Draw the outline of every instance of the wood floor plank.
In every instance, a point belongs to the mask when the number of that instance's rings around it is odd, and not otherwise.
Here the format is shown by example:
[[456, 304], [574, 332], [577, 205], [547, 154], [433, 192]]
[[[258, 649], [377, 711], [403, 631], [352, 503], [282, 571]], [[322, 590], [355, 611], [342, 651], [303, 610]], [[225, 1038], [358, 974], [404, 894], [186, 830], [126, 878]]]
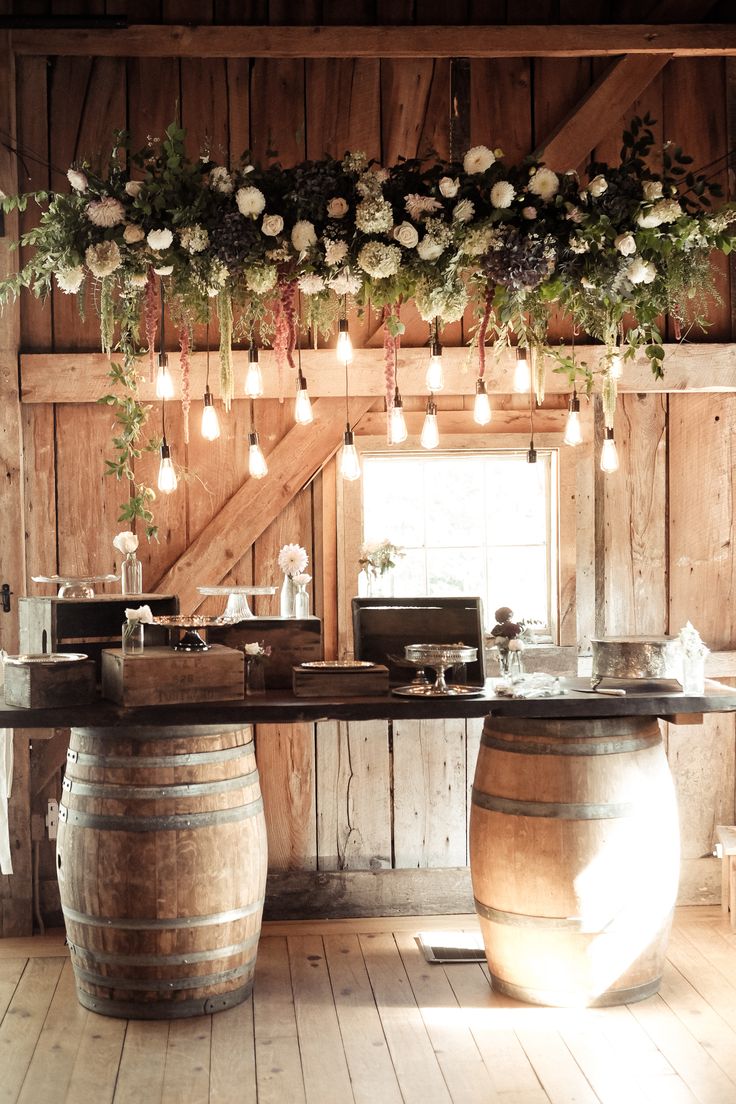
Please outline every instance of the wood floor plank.
[[631, 1012], [641, 1024], [685, 1083], [689, 1086], [701, 1104], [736, 1104], [736, 1086], [691, 1034], [659, 994], [647, 1000], [630, 1006]]
[[18, 984], [0, 1027], [0, 1104], [14, 1104], [19, 1095], [63, 967], [64, 959], [42, 959], [29, 962]]
[[69, 952], [65, 942], [65, 933], [62, 928], [47, 932], [44, 936], [0, 938], [0, 960], [8, 958], [69, 957]]
[[590, 1011], [589, 1015], [597, 1021], [600, 1029], [616, 1053], [621, 1064], [626, 1067], [637, 1086], [641, 1086], [647, 1104], [695, 1104], [697, 1100], [625, 1005]]
[[549, 1099], [507, 1018], [497, 1008], [495, 996], [486, 976], [478, 965], [471, 964], [444, 965], [444, 971], [488, 1070], [495, 1090], [504, 1104], [549, 1104]]
[[572, 1017], [570, 1023], [561, 1027], [559, 1034], [602, 1104], [620, 1104], [624, 1100], [630, 1104], [651, 1104], [648, 1086], [642, 1084], [637, 1072], [621, 1056], [614, 1048], [602, 1028], [605, 1017], [589, 1013]]
[[490, 1076], [442, 966], [428, 964], [415, 939], [407, 933], [399, 933], [394, 936], [401, 958], [447, 1086], [454, 1104], [494, 1104], [499, 1099]]
[[[306, 1100], [310, 1104], [355, 1104], [340, 1030], [321, 936], [292, 936], [287, 941], [291, 978]], [[330, 1055], [329, 1063], [325, 1061], [325, 1053]]]
[[126, 1032], [127, 1021], [91, 1014], [87, 1017], [64, 1101], [68, 1104], [112, 1104], [117, 1078]]
[[0, 1023], [5, 1014], [28, 962], [28, 958], [20, 957], [0, 961]]
[[724, 945], [717, 932], [709, 933], [716, 947], [705, 955], [687, 936], [673, 931], [668, 950], [667, 959], [688, 981], [708, 1003], [713, 1008], [729, 1023], [736, 1024], [736, 985], [731, 982], [719, 965], [723, 958], [733, 961], [736, 955]]
[[169, 1030], [169, 1021], [132, 1021], [127, 1024], [126, 1034], [114, 1098], [115, 1104], [161, 1104]]
[[80, 1005], [76, 998], [76, 991], [71, 962], [65, 961], [63, 967], [18, 1098], [18, 1104], [40, 1104], [44, 1101], [54, 1099], [64, 1099], [75, 1063], [81, 1040], [90, 1013]]
[[693, 1036], [706, 1049], [708, 1054], [731, 1080], [736, 1090], [736, 1031], [726, 1023], [693, 986], [671, 963], [666, 963], [659, 994]]
[[162, 1104], [209, 1104], [210, 1059], [212, 1016], [198, 1016], [191, 1018], [172, 1021], [169, 1028], [162, 1096]]
[[254, 991], [254, 1012], [256, 1069], [258, 1104], [306, 1104], [286, 939], [282, 937], [261, 938], [257, 960]]
[[322, 937], [325, 951], [345, 1055], [351, 1079], [355, 1104], [402, 1104], [402, 1096], [379, 1015], [374, 1003], [373, 996], [357, 934], [337, 934]]
[[671, 944], [676, 953], [684, 952], [686, 944], [690, 949], [690, 954], [702, 955], [702, 961], [707, 962], [709, 970], [717, 970], [730, 987], [736, 988], [736, 940], [731, 940], [730, 930], [709, 923], [699, 924], [692, 923], [677, 929], [672, 932]]
[[360, 935], [360, 943], [374, 995], [401, 1089], [406, 1104], [453, 1104], [424, 1025], [421, 1014], [414, 1000], [409, 982], [393, 937], [387, 934]]
[[552, 1104], [568, 1104], [573, 1101], [577, 1104], [600, 1104], [600, 1100], [572, 1055], [558, 1031], [552, 1025], [561, 1019], [558, 1015], [544, 1023], [539, 1018], [536, 1022], [532, 1017], [520, 1019], [516, 1031], [517, 1036]]
[[210, 1074], [210, 1104], [233, 1104], [234, 1100], [241, 1104], [256, 1104], [256, 1081], [253, 1000], [249, 999], [237, 1007], [220, 1012], [212, 1017], [211, 1067]]

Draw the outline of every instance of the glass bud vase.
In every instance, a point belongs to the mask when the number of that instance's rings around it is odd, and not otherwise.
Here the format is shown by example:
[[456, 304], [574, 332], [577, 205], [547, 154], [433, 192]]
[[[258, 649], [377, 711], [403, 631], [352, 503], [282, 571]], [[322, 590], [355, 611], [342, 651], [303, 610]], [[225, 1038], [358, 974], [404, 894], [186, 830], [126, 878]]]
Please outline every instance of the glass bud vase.
[[250, 696], [265, 693], [265, 663], [260, 659], [255, 659], [251, 658], [246, 661], [246, 694]]
[[283, 618], [293, 618], [295, 615], [295, 584], [290, 576], [285, 575], [280, 594], [280, 616]]
[[368, 596], [376, 598], [382, 597], [387, 598], [393, 597], [394, 593], [394, 573], [390, 570], [382, 572], [370, 571], [367, 574], [368, 588]]
[[144, 649], [144, 624], [140, 621], [135, 621], [131, 622], [125, 621], [122, 627], [122, 649], [124, 654], [129, 655], [142, 653]]
[[123, 561], [121, 568], [121, 587], [123, 595], [138, 595], [143, 593], [142, 578], [142, 565], [134, 553], [127, 553]]
[[306, 588], [307, 584], [302, 583], [297, 585], [294, 597], [294, 614], [295, 618], [305, 618], [309, 617], [309, 595]]

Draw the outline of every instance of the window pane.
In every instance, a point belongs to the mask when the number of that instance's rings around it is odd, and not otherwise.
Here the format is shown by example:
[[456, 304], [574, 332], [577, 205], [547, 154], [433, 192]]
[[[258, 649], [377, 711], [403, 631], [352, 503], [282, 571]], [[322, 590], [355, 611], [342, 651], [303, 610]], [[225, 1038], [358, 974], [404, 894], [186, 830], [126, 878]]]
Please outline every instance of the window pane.
[[490, 543], [510, 545], [545, 542], [547, 524], [545, 503], [547, 465], [539, 461], [535, 464], [519, 463], [518, 459], [499, 459], [487, 462], [486, 471], [486, 509], [488, 513]]
[[547, 619], [547, 567], [545, 547], [523, 547], [489, 549], [488, 562], [488, 591], [490, 604], [486, 611], [486, 621], [500, 605], [512, 607], [516, 619], [534, 619], [546, 625]]
[[483, 596], [485, 589], [485, 578], [483, 548], [466, 548], [447, 549], [427, 549], [428, 595], [465, 595], [470, 596], [479, 595]]
[[467, 458], [446, 458], [428, 461], [426, 476], [426, 541], [428, 546], [482, 545], [484, 541], [484, 519], [482, 515], [483, 491], [483, 468], [481, 458], [471, 456]]
[[423, 546], [425, 538], [424, 529], [423, 474], [421, 458], [414, 459], [394, 458], [379, 459], [371, 458], [364, 466], [364, 540], [379, 541], [386, 538], [398, 545]]

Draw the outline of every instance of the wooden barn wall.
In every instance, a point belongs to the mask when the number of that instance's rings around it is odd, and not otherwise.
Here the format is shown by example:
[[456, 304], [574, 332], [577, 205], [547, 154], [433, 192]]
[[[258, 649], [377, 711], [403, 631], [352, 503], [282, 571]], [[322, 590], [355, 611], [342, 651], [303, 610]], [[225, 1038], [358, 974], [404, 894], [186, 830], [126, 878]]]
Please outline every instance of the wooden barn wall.
[[[19, 188], [63, 187], [66, 168], [77, 156], [106, 149], [112, 129], [128, 127], [135, 143], [160, 132], [179, 110], [193, 154], [204, 144], [224, 160], [250, 148], [262, 160], [274, 149], [283, 163], [359, 147], [380, 160], [449, 149], [450, 66], [448, 61], [115, 59], [21, 57], [16, 65]], [[580, 509], [579, 548], [593, 526], [597, 543], [589, 615], [599, 633], [662, 633], [692, 620], [715, 651], [734, 648], [733, 465], [730, 451], [736, 420], [736, 395], [651, 394], [623, 396], [615, 423], [622, 470], [608, 480], [579, 466], [578, 495], [590, 493], [589, 510]], [[478, 738], [476, 723], [328, 724], [259, 728], [258, 750], [269, 828], [271, 867], [276, 879], [297, 872], [356, 874], [465, 866], [468, 795]], [[113, 570], [120, 486], [101, 475], [111, 429], [109, 412], [93, 404], [22, 405], [27, 574]], [[160, 4], [22, 4], [23, 13], [114, 14], [173, 22], [390, 22], [497, 21], [561, 21], [635, 18], [642, 5], [564, 2], [511, 4], [477, 0], [451, 6], [429, 2], [350, 3], [308, 0], [298, 7], [278, 2], [200, 4], [165, 0]], [[596, 78], [604, 62], [583, 59], [491, 60], [470, 62], [470, 142], [500, 145], [511, 159], [521, 157], [547, 136]], [[734, 821], [734, 719], [718, 716], [699, 728], [668, 726], [668, 747], [683, 810], [683, 901], [718, 899], [718, 870], [709, 855], [714, 823]], [[236, 400], [219, 442], [204, 443], [196, 432], [201, 406], [193, 402], [191, 442], [184, 448], [180, 414], [167, 412], [168, 435], [191, 474], [177, 494], [156, 503], [161, 540], [143, 548], [145, 586], [154, 585], [248, 476], [244, 441], [249, 418], [244, 400]], [[702, 166], [718, 160], [734, 143], [728, 101], [732, 62], [684, 59], [671, 62], [627, 113], [652, 111], [660, 138], [678, 138]], [[240, 583], [277, 581], [277, 549], [288, 540], [304, 543], [316, 568], [336, 554], [335, 462], [330, 462], [240, 558], [227, 580]], [[99, 347], [94, 309], [81, 319], [73, 299], [56, 293], [45, 307], [24, 296], [20, 313], [20, 348], [26, 352], [94, 351]], [[37, 814], [60, 788], [63, 734], [34, 742], [31, 777]], [[291, 427], [291, 402], [272, 400], [257, 403], [258, 430], [268, 454]], [[720, 299], [712, 305], [710, 330], [696, 340], [731, 341], [731, 301], [726, 263], [718, 258]], [[335, 572], [315, 579], [316, 606], [334, 634]], [[52, 914], [56, 904], [52, 848], [45, 842], [40, 848], [42, 902]], [[426, 343], [426, 329], [410, 306], [404, 310], [407, 345]], [[356, 328], [364, 344], [381, 345], [378, 321], [369, 315]], [[442, 394], [440, 409], [471, 412], [469, 397]], [[595, 154], [613, 160], [625, 118]], [[445, 344], [464, 344], [471, 319], [447, 330]], [[376, 433], [377, 408], [357, 430]], [[0, 878], [0, 903], [13, 897], [8, 879]], [[553, 336], [570, 337], [564, 320], [553, 321]], [[154, 481], [154, 460], [146, 460], [139, 474]], [[406, 396], [407, 408], [420, 409], [421, 396]], [[435, 904], [449, 903], [439, 882]]]

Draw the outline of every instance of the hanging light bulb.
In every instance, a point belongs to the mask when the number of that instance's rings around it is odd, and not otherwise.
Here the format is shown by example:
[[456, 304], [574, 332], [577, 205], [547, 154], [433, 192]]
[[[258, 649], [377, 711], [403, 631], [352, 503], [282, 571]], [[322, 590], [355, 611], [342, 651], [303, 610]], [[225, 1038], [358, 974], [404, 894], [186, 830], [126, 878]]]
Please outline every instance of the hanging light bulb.
[[204, 402], [201, 425], [201, 434], [207, 440], [212, 441], [220, 437], [220, 430], [219, 419], [213, 401], [213, 395], [207, 385], [204, 395]]
[[174, 384], [168, 366], [168, 355], [163, 351], [158, 354], [158, 365], [156, 379], [156, 397], [162, 400], [174, 398]]
[[354, 442], [354, 435], [348, 422], [345, 432], [343, 447], [340, 458], [339, 469], [341, 476], [348, 481], [354, 481], [360, 478], [361, 472], [359, 458]]
[[436, 334], [430, 344], [430, 359], [426, 374], [426, 387], [431, 392], [441, 391], [444, 386], [444, 379], [442, 359], [442, 347]]
[[297, 378], [294, 412], [295, 421], [301, 425], [311, 424], [314, 419], [311, 402], [307, 387], [307, 382], [300, 367]]
[[249, 362], [244, 385], [245, 393], [248, 398], [257, 398], [263, 396], [263, 379], [259, 361], [259, 354], [257, 346], [251, 342], [249, 349]]
[[574, 389], [568, 405], [568, 413], [563, 440], [563, 444], [574, 447], [581, 444], [583, 438], [580, 423], [580, 402]]
[[265, 457], [260, 446], [258, 433], [255, 430], [248, 433], [249, 456], [248, 454], [249, 473], [252, 478], [259, 479], [264, 477], [268, 474], [268, 469]]
[[397, 444], [401, 443], [407, 439], [408, 433], [403, 408], [403, 404], [399, 390], [397, 385], [395, 390], [394, 401], [390, 416], [390, 444]]
[[486, 425], [490, 423], [492, 417], [492, 413], [485, 383], [482, 377], [479, 377], [476, 384], [476, 395], [475, 395], [473, 416], [476, 423], [480, 425]]
[[158, 491], [168, 495], [177, 489], [178, 482], [176, 474], [171, 458], [171, 450], [164, 435], [162, 442], [160, 452], [160, 463], [157, 482]]
[[439, 443], [439, 432], [437, 418], [437, 406], [430, 394], [427, 404], [425, 417], [420, 437], [420, 442], [421, 446], [428, 450], [436, 448]]
[[617, 471], [619, 467], [619, 462], [614, 437], [614, 433], [613, 428], [605, 428], [605, 436], [602, 447], [600, 463], [600, 469], [608, 475]]
[[622, 378], [623, 372], [622, 358], [619, 353], [614, 353], [611, 358], [609, 370], [612, 378], [617, 380]]
[[516, 349], [516, 363], [514, 377], [514, 391], [521, 393], [530, 390], [531, 378], [528, 356], [528, 351], [526, 347], [518, 346]]
[[353, 349], [350, 337], [347, 318], [340, 318], [338, 325], [338, 334], [336, 352], [338, 359], [343, 363], [351, 363], [353, 358]]

